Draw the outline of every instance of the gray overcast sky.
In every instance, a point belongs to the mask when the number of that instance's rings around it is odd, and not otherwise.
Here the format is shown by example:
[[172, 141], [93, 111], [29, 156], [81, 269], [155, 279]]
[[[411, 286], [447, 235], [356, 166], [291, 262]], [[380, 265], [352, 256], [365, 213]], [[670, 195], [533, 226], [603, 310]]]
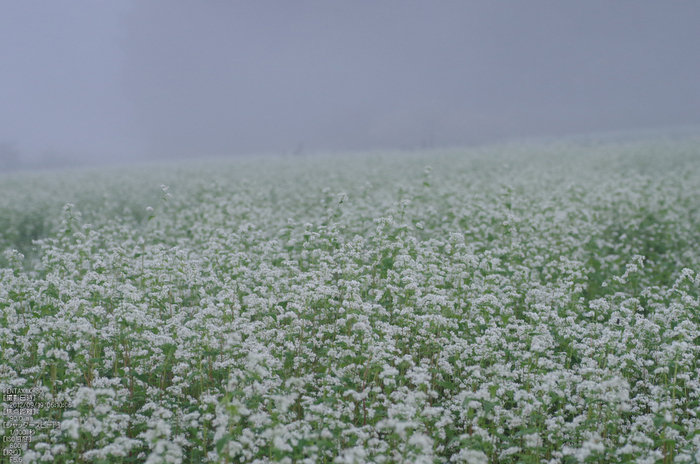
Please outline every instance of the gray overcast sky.
[[0, 143], [13, 144], [26, 161], [66, 157], [83, 162], [130, 160], [262, 152], [290, 153], [303, 144], [305, 151], [333, 151], [388, 147], [413, 147], [428, 143], [439, 145], [473, 144], [513, 138], [694, 125], [700, 122], [700, 1], [637, 0], [568, 2], [560, 1], [325, 0], [186, 1], [0, 0]]

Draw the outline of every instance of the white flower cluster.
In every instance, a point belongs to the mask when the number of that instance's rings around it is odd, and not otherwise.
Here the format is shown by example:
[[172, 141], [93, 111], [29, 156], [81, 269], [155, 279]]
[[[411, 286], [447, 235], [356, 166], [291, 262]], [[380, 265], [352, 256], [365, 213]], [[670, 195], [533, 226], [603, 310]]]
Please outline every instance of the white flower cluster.
[[38, 430], [23, 455], [26, 462], [299, 462], [303, 463], [418, 462], [697, 462], [700, 457], [700, 253], [700, 143], [692, 140], [616, 145], [503, 146], [467, 151], [296, 159], [250, 159], [140, 171], [13, 175], [0, 179], [0, 388], [42, 387], [45, 398], [67, 406], [39, 411], [34, 419], [57, 420], [61, 427]]

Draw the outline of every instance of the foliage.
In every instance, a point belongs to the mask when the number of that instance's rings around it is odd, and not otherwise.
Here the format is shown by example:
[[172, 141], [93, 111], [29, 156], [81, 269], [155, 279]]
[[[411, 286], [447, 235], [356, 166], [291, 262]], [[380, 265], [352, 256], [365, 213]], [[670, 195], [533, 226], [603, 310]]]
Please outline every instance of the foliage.
[[60, 429], [39, 430], [23, 455], [28, 462], [427, 462], [700, 462], [700, 366], [699, 260], [700, 143], [688, 140], [619, 145], [505, 145], [470, 151], [242, 160], [135, 170], [21, 174], [0, 178], [0, 245], [6, 249], [0, 270], [0, 387], [41, 387], [45, 396], [68, 407], [41, 410], [35, 418], [60, 421]]

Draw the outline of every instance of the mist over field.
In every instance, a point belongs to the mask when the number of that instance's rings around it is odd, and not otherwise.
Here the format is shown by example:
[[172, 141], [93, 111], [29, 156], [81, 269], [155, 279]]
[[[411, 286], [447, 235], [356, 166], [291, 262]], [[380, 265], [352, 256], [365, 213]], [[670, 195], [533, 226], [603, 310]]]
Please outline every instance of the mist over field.
[[2, 1], [0, 5], [0, 65], [3, 77], [0, 89], [0, 170], [74, 166], [213, 156], [309, 153], [401, 148], [408, 149], [470, 145], [525, 138], [686, 127], [700, 125], [700, 66], [695, 45], [700, 42], [700, 7], [696, 2], [596, 1], [571, 3], [537, 0], [525, 3], [360, 1], [334, 2], [310, 1], [211, 2], [119, 0], [99, 3], [80, 0], [64, 3]]
[[348, 463], [646, 463], [700, 463], [700, 60], [700, 3], [638, 0], [570, 2], [384, 1], [90, 1], [52, 2], [0, 0], [0, 461], [34, 463]]

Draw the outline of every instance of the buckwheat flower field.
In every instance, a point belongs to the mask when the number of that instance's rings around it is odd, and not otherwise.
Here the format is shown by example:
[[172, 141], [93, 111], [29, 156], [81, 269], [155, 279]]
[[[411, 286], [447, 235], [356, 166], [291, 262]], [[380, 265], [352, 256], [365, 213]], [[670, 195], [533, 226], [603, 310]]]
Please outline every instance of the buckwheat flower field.
[[19, 448], [2, 441], [3, 459], [18, 455], [30, 463], [264, 463], [573, 463], [577, 462], [700, 463], [700, 139], [635, 142], [521, 144], [439, 152], [247, 159], [104, 170], [14, 174], [0, 177], [0, 388], [7, 392], [29, 389], [54, 407], [36, 407], [31, 420], [55, 423], [55, 427], [25, 426], [8, 420], [7, 411], [18, 407], [4, 395], [1, 435], [32, 434]]

